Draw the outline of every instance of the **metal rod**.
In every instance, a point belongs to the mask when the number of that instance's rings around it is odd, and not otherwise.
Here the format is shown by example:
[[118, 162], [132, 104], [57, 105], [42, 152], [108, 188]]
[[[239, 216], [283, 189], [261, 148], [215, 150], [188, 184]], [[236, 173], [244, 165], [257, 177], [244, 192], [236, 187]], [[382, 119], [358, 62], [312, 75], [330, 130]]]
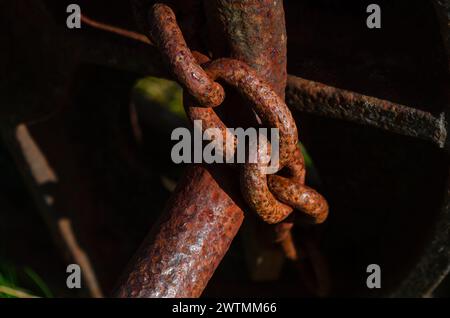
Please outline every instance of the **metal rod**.
[[436, 144], [440, 147], [444, 147], [447, 135], [444, 116], [436, 117], [430, 113], [388, 101], [325, 85], [321, 83], [315, 82], [298, 77], [289, 75], [286, 93], [286, 100], [288, 105], [293, 109], [332, 118], [342, 119], [383, 129], [389, 131], [430, 141]]

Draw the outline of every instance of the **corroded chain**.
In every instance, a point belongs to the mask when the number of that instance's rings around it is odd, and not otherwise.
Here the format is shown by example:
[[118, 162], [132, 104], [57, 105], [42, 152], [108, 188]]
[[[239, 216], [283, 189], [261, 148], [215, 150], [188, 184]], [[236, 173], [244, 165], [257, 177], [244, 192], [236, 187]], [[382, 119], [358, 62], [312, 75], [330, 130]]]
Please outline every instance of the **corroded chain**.
[[[328, 206], [325, 199], [314, 190], [304, 185], [305, 169], [303, 156], [298, 148], [298, 137], [296, 124], [288, 108], [284, 102], [265, 81], [261, 79], [255, 71], [244, 62], [233, 59], [224, 58], [212, 61], [202, 54], [190, 51], [177, 24], [175, 15], [170, 8], [162, 4], [155, 4], [151, 11], [151, 37], [167, 61], [176, 78], [186, 90], [189, 98], [185, 98], [187, 114], [191, 121], [200, 120], [204, 123], [202, 129], [215, 128], [220, 130], [223, 136], [227, 136], [227, 128], [212, 108], [221, 104], [224, 99], [224, 89], [216, 80], [221, 80], [234, 87], [249, 101], [253, 109], [266, 127], [278, 128], [280, 137], [280, 152], [279, 156], [280, 168], [285, 168], [290, 176], [267, 175], [264, 169], [265, 165], [261, 163], [244, 163], [241, 172], [241, 191], [247, 204], [267, 223], [278, 223], [284, 220], [295, 208], [306, 214], [313, 223], [321, 223], [326, 219], [328, 212]], [[234, 154], [237, 145], [234, 141], [229, 147]], [[222, 150], [225, 157], [227, 144], [223, 144]]]
[[202, 68], [197, 62], [187, 45], [177, 23], [175, 15], [169, 7], [163, 4], [155, 4], [152, 8], [151, 14], [152, 14], [151, 36], [159, 50], [166, 59], [172, 71], [177, 79], [190, 94], [197, 99], [200, 104], [205, 107], [212, 107], [220, 105], [224, 99], [224, 91], [221, 85], [212, 81]]

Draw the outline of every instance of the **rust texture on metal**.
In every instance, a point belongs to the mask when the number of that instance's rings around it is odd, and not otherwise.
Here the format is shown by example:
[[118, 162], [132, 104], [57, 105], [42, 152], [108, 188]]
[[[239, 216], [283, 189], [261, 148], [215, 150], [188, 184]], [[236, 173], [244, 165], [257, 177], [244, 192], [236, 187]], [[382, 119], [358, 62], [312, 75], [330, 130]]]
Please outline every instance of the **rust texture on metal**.
[[[224, 96], [223, 88], [214, 80], [221, 80], [236, 88], [256, 114], [265, 127], [278, 128], [280, 137], [279, 170], [286, 167], [291, 177], [278, 176], [271, 179], [269, 189], [268, 176], [263, 169], [267, 164], [255, 163], [245, 163], [241, 172], [241, 191], [248, 206], [269, 224], [282, 222], [292, 211], [294, 207], [303, 211], [317, 223], [323, 222], [328, 212], [328, 206], [324, 198], [313, 190], [303, 185], [305, 174], [304, 159], [297, 147], [298, 139], [296, 124], [284, 100], [284, 91], [286, 79], [286, 39], [282, 1], [251, 1], [247, 2], [217, 1], [206, 10], [215, 10], [215, 15], [224, 18], [223, 35], [228, 40], [234, 59], [223, 58], [208, 62], [208, 57], [196, 52], [191, 52], [187, 46], [172, 10], [167, 5], [157, 4], [152, 7], [150, 15], [152, 39], [168, 62], [170, 68], [176, 78], [187, 90], [185, 97], [187, 112], [191, 120], [202, 120], [203, 129], [216, 128], [223, 134], [223, 140], [227, 140], [227, 128], [212, 108], [222, 103]], [[219, 168], [207, 167], [216, 171], [216, 177], [211, 177], [212, 172], [201, 166], [195, 166], [190, 168], [171, 201], [157, 233], [149, 236], [140, 249], [118, 288], [116, 295], [120, 297], [199, 297], [225, 253], [242, 222], [243, 212], [229, 194], [231, 191], [217, 175]], [[295, 249], [290, 231], [292, 224], [286, 223], [280, 225], [286, 234], [277, 238], [285, 245]], [[273, 32], [271, 24], [276, 24], [277, 31]], [[237, 147], [234, 141], [233, 150]], [[237, 20], [233, 16], [242, 18]]]
[[177, 80], [186, 88], [190, 95], [196, 98], [200, 104], [206, 107], [213, 107], [222, 103], [224, 98], [223, 87], [211, 80], [197, 62], [187, 45], [176, 20], [175, 14], [167, 5], [161, 4], [155, 4], [151, 9], [150, 13], [151, 25], [151, 37], [156, 44], [162, 54], [166, 59], [172, 72], [173, 72]]
[[[237, 199], [233, 200], [232, 189], [238, 189], [237, 175], [227, 172], [223, 178], [216, 177], [221, 167], [210, 167], [208, 171], [203, 166], [190, 166], [183, 182], [179, 184], [172, 200], [165, 213], [168, 217], [161, 228], [155, 227], [157, 234], [152, 234], [144, 241], [123, 277], [115, 293], [116, 297], [198, 297], [202, 292], [228, 248], [229, 244], [241, 225], [244, 214], [237, 204]], [[286, 76], [286, 70], [279, 66], [268, 65], [271, 74], [278, 79]], [[199, 242], [205, 232], [209, 234], [203, 237], [200, 251], [191, 250], [192, 241]], [[267, 43], [267, 47], [260, 51], [266, 53], [278, 47], [272, 43]], [[281, 61], [286, 59], [285, 50], [278, 52], [277, 59]], [[283, 81], [274, 80], [278, 85], [280, 91], [284, 91]], [[191, 218], [186, 218], [188, 202], [191, 207]], [[190, 252], [190, 258], [183, 258], [183, 251]], [[232, 181], [224, 182], [230, 176], [236, 184], [230, 187]], [[278, 8], [269, 2], [271, 12]], [[220, 238], [213, 233], [228, 233]], [[243, 105], [230, 105], [236, 110]], [[253, 59], [244, 59], [243, 62], [252, 63]], [[213, 243], [214, 238], [219, 239], [216, 247]], [[172, 260], [172, 262], [161, 262], [161, 260]], [[224, 24], [236, 23], [230, 20]], [[284, 15], [281, 20], [284, 27]], [[184, 270], [177, 270], [184, 265]], [[219, 4], [214, 10], [220, 9]], [[161, 241], [168, 238], [168, 242]], [[210, 34], [214, 33], [211, 29]]]
[[288, 177], [277, 175], [268, 175], [268, 184], [270, 191], [274, 193], [277, 199], [289, 206], [303, 213], [301, 221], [305, 223], [315, 224], [319, 224], [324, 222], [328, 216], [329, 209], [328, 204], [324, 197], [312, 188], [304, 185], [305, 181], [305, 164], [303, 155], [301, 153], [300, 149], [297, 148], [291, 162], [287, 165], [290, 176]]
[[275, 226], [274, 230], [275, 234], [275, 242], [280, 244], [285, 256], [289, 259], [293, 261], [298, 260], [298, 252], [293, 239], [292, 235], [292, 231], [294, 224], [293, 222], [281, 222]]
[[119, 286], [115, 296], [120, 297], [199, 297], [217, 267], [228, 249], [243, 220], [244, 214], [235, 201], [224, 189], [230, 181], [230, 176], [226, 172], [221, 172], [216, 169], [212, 172], [200, 166], [194, 166], [189, 168], [170, 201], [162, 221], [157, 224], [158, 234], [151, 234], [144, 242]]
[[[283, 3], [282, 1], [245, 1], [215, 0], [204, 2], [211, 34], [223, 34], [222, 38], [216, 36], [210, 38], [213, 50], [220, 55], [228, 55], [238, 60], [245, 61], [263, 80], [267, 82], [284, 102], [287, 75], [286, 70], [286, 59], [287, 41]], [[301, 188], [306, 193], [295, 198], [290, 195], [285, 194], [275, 198], [267, 186], [267, 176], [262, 173], [259, 165], [247, 164], [241, 176], [242, 190], [243, 194], [251, 208], [259, 212], [263, 219], [271, 223], [279, 222], [285, 218], [292, 212], [292, 208], [276, 200], [292, 203], [296, 202], [294, 206], [303, 208], [307, 207], [306, 201], [300, 202], [307, 199], [312, 203], [316, 199], [323, 198], [315, 192], [309, 192], [309, 188]], [[289, 157], [294, 163], [290, 162], [289, 170], [294, 177], [297, 171], [295, 161], [303, 161], [302, 154], [296, 151], [296, 147], [291, 144]], [[328, 207], [324, 199], [325, 203], [308, 205], [311, 210], [306, 214], [315, 215], [321, 215], [322, 219], [326, 218]], [[217, 116], [209, 111], [211, 122], [218, 122]], [[291, 131], [295, 131], [295, 137], [297, 140], [297, 131], [296, 127]], [[292, 177], [290, 183], [299, 183]], [[227, 42], [221, 41], [223, 37], [227, 39]], [[278, 191], [282, 188], [274, 186]], [[304, 165], [300, 165], [301, 169], [304, 169]], [[283, 136], [279, 139], [283, 142]], [[286, 179], [276, 179], [281, 181]]]
[[311, 188], [300, 183], [294, 182], [287, 178], [275, 175], [269, 176], [269, 188], [276, 195], [277, 199], [294, 208], [306, 214], [311, 223], [323, 223], [328, 215], [328, 205], [326, 201], [318, 192]]
[[430, 113], [388, 101], [329, 86], [316, 82], [289, 75], [286, 93], [286, 102], [291, 108], [306, 112], [333, 118], [344, 119], [346, 120], [376, 127], [389, 131], [430, 141], [441, 147], [444, 147], [447, 135], [445, 120], [443, 116], [437, 117]]
[[[275, 190], [275, 196], [269, 189], [264, 165], [260, 163], [248, 163], [243, 166], [241, 174], [241, 191], [249, 207], [259, 215], [266, 223], [278, 223], [287, 217], [294, 210], [290, 206], [278, 201], [277, 196], [284, 202], [291, 204], [300, 210], [313, 217], [320, 216], [318, 223], [322, 222], [328, 213], [328, 206], [323, 197], [313, 190], [302, 185], [304, 181], [304, 166], [301, 152], [297, 148], [298, 138], [296, 125], [292, 116], [283, 100], [245, 63], [232, 59], [219, 59], [205, 65], [206, 72], [213, 79], [221, 79], [238, 90], [249, 102], [265, 126], [274, 128], [278, 128], [280, 136], [280, 145], [279, 158], [281, 167], [287, 166], [294, 177], [289, 179], [279, 176], [270, 176], [272, 180], [272, 190]], [[215, 128], [221, 131], [224, 143], [223, 154], [225, 158], [230, 151], [226, 149], [228, 136], [226, 127], [211, 108], [205, 108], [188, 105], [187, 112], [191, 121], [200, 120], [204, 123], [203, 127], [204, 131], [209, 128]], [[236, 148], [236, 141], [231, 144]]]
[[283, 1], [277, 0], [253, 0], [245, 1], [223, 0], [204, 1], [206, 9], [209, 26], [212, 30], [210, 41], [217, 52], [245, 62], [257, 72], [260, 77], [270, 84], [278, 95], [284, 100], [284, 93], [286, 84], [287, 42]]
[[[296, 125], [291, 113], [284, 102], [272, 89], [265, 81], [260, 78], [256, 72], [245, 63], [234, 59], [227, 59], [223, 58], [214, 61], [204, 66], [208, 75], [215, 79], [220, 79], [233, 86], [244, 96], [250, 101], [249, 105], [257, 114], [265, 126], [279, 129], [280, 139], [280, 161], [281, 165], [285, 165], [291, 157], [297, 146], [298, 141]], [[210, 114], [215, 111], [209, 108], [200, 109]], [[191, 120], [196, 120], [200, 118], [191, 117]], [[197, 105], [196, 108], [201, 108]]]

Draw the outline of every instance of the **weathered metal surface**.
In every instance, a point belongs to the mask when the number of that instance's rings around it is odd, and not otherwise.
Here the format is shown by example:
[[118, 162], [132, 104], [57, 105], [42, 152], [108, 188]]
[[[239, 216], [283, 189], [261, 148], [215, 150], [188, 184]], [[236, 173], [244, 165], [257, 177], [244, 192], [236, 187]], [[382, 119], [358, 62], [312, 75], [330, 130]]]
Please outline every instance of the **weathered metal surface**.
[[[217, 34], [225, 33], [228, 42], [221, 41], [216, 38], [210, 38], [213, 48], [220, 54], [228, 54], [237, 59], [246, 61], [262, 78], [268, 82], [279, 96], [284, 100], [286, 80], [286, 45], [287, 41], [284, 17], [284, 10], [282, 1], [240, 1], [219, 0], [205, 2], [209, 27]], [[275, 223], [287, 217], [293, 209], [278, 201], [272, 194], [267, 186], [266, 176], [260, 170], [259, 165], [247, 164], [244, 168], [243, 178], [241, 176], [242, 189], [244, 196], [252, 209], [259, 211], [264, 220]], [[291, 155], [295, 150], [295, 146], [290, 149], [289, 158], [293, 159]], [[322, 212], [328, 209], [326, 203], [320, 206], [326, 207]], [[297, 133], [295, 128], [295, 138], [297, 138]], [[267, 47], [272, 48], [268, 53]], [[286, 162], [281, 160], [283, 166]], [[283, 142], [283, 136], [279, 139]], [[284, 155], [280, 152], [280, 158]], [[277, 190], [282, 190], [278, 186]]]
[[[188, 105], [187, 110], [191, 121], [201, 121], [205, 123], [204, 130], [215, 127], [221, 131], [224, 142], [222, 151], [225, 158], [229, 155], [225, 150], [227, 146], [228, 138], [227, 130], [213, 110], [204, 107], [213, 107], [222, 102], [223, 94], [223, 88], [213, 80], [220, 79], [237, 88], [251, 103], [253, 108], [264, 124], [269, 127], [278, 128], [280, 135], [280, 149], [279, 160], [282, 168], [292, 161], [294, 155], [301, 156], [300, 152], [296, 151], [298, 142], [297, 129], [292, 116], [282, 99], [251, 68], [244, 63], [234, 59], [219, 59], [205, 65], [206, 71], [197, 63], [201, 60], [205, 60], [206, 56], [199, 56], [195, 58], [187, 46], [173, 12], [168, 6], [161, 4], [155, 4], [151, 10], [150, 18], [152, 23], [151, 36], [158, 46], [163, 56], [167, 57], [169, 66], [179, 81], [186, 87], [189, 94], [195, 98], [201, 104], [197, 106]], [[241, 182], [242, 192], [247, 203], [265, 221], [269, 223], [277, 223], [284, 219], [292, 212], [292, 208], [278, 201], [270, 191], [267, 185], [267, 176], [264, 171], [265, 165], [249, 163], [244, 166], [241, 176]], [[293, 193], [281, 195], [285, 201], [295, 201], [296, 207], [319, 209], [323, 212], [327, 212], [327, 204], [323, 202], [323, 198], [315, 192], [310, 192], [309, 188], [292, 186], [288, 189], [302, 189], [303, 194], [299, 194], [294, 200]], [[283, 191], [283, 187], [277, 187], [277, 191]], [[281, 182], [288, 179], [275, 179]], [[236, 142], [231, 142], [232, 146], [236, 146]], [[304, 201], [309, 198], [308, 204]]]
[[[248, 163], [244, 165], [241, 174], [241, 190], [248, 205], [253, 210], [265, 221], [269, 223], [278, 223], [287, 217], [294, 210], [289, 206], [280, 202], [275, 197], [280, 196], [284, 202], [291, 202], [303, 210], [307, 210], [307, 214], [326, 216], [328, 211], [328, 207], [323, 197], [311, 189], [295, 183], [299, 183], [298, 177], [304, 176], [304, 167], [302, 155], [297, 149], [298, 138], [296, 125], [288, 108], [279, 96], [249, 67], [245, 63], [231, 59], [219, 59], [205, 65], [205, 70], [212, 79], [221, 79], [237, 89], [247, 99], [265, 126], [274, 128], [278, 128], [280, 136], [280, 148], [279, 152], [280, 168], [287, 166], [291, 167], [290, 171], [295, 173], [291, 179], [280, 177], [272, 179], [272, 188], [277, 190], [274, 196], [267, 185], [267, 174], [264, 170], [265, 165], [261, 163]], [[228, 136], [226, 127], [211, 108], [205, 108], [188, 105], [187, 111], [191, 121], [200, 120], [205, 123], [203, 129], [216, 128], [221, 131], [224, 144], [222, 151], [224, 159], [230, 154], [234, 153], [234, 149], [226, 151]], [[236, 141], [229, 145], [236, 147]]]
[[294, 182], [290, 179], [275, 175], [269, 177], [269, 189], [275, 194], [276, 198], [295, 209], [304, 213], [308, 221], [315, 224], [324, 222], [328, 215], [328, 205], [326, 200], [315, 190], [298, 182]]
[[213, 52], [222, 53], [218, 56], [229, 56], [247, 63], [266, 81], [270, 84], [280, 97], [284, 99], [284, 93], [286, 82], [286, 59], [287, 41], [284, 12], [283, 1], [271, 0], [256, 0], [244, 1], [222, 0], [204, 1], [207, 14], [208, 26], [211, 30], [209, 39]]
[[281, 246], [285, 256], [292, 261], [296, 261], [298, 258], [298, 252], [293, 240], [292, 231], [294, 224], [293, 222], [289, 222], [285, 221], [275, 226], [275, 242], [279, 243]]
[[389, 131], [430, 141], [444, 148], [447, 135], [446, 124], [444, 116], [436, 117], [430, 113], [388, 101], [329, 86], [316, 82], [290, 75], [288, 79], [286, 94], [286, 102], [291, 108], [306, 112], [328, 117], [342, 119], [366, 125], [373, 126]]
[[[208, 74], [214, 79], [220, 78], [229, 84], [237, 88], [240, 93], [250, 101], [248, 107], [252, 107], [266, 126], [279, 129], [280, 137], [280, 161], [281, 165], [285, 165], [292, 155], [296, 148], [298, 140], [297, 133], [297, 129], [293, 118], [288, 108], [282, 100], [247, 64], [233, 59], [218, 59], [205, 66]], [[217, 115], [213, 114], [214, 110], [201, 108], [196, 105], [190, 112], [191, 120], [200, 120], [208, 122], [210, 117], [217, 117]], [[222, 136], [226, 136], [225, 131]]]
[[[131, 263], [115, 293], [116, 297], [199, 297], [228, 248], [229, 244], [241, 225], [243, 216], [243, 212], [231, 198], [230, 194], [233, 188], [238, 189], [238, 183], [230, 188], [230, 183], [223, 180], [224, 174], [219, 167], [208, 167], [208, 172], [203, 166], [190, 167], [183, 182], [178, 186], [173, 198], [166, 212], [167, 217], [163, 222], [158, 234], [150, 236], [142, 245], [136, 257]], [[277, 65], [266, 65], [270, 72], [266, 73], [265, 77], [276, 74], [278, 79], [286, 76], [286, 70], [281, 67], [277, 60]], [[269, 46], [260, 52], [265, 54], [278, 48], [278, 43], [265, 43]], [[241, 105], [226, 102], [228, 108], [232, 111], [238, 110]], [[277, 53], [281, 61], [286, 59], [285, 50]], [[280, 91], [284, 91], [283, 81], [272, 81], [277, 83]], [[244, 58], [244, 62], [253, 63], [253, 58]], [[272, 13], [277, 7], [273, 5], [267, 9]], [[228, 176], [233, 175], [230, 171], [225, 170]], [[235, 22], [227, 19], [226, 24]], [[237, 175], [231, 178], [237, 182]], [[215, 238], [218, 244], [213, 244]], [[280, 15], [280, 11], [275, 14]]]
[[[417, 296], [420, 291], [429, 290], [430, 282], [438, 280], [436, 275], [442, 275], [444, 267], [448, 272], [448, 253], [446, 248], [448, 240], [448, 204], [446, 204], [440, 217], [436, 222], [438, 226], [435, 230], [436, 236], [423, 256], [415, 271], [404, 282], [401, 287], [401, 292], [395, 295], [404, 295]], [[109, 45], [103, 44], [97, 41], [103, 37], [91, 37], [87, 43], [80, 37], [79, 43], [86, 43], [90, 50], [81, 50], [82, 60], [98, 64], [127, 69], [140, 73], [145, 72], [152, 72], [156, 69], [160, 69], [158, 61], [155, 66], [148, 67], [148, 60], [157, 61], [154, 49], [135, 50], [136, 46], [135, 43], [126, 49], [120, 49], [115, 45]], [[71, 48], [67, 52], [74, 48], [78, 45], [76, 40], [77, 36], [72, 36], [67, 33], [64, 37], [65, 41], [58, 41], [62, 43], [68, 43]], [[43, 98], [34, 94], [27, 89], [23, 89], [27, 94], [37, 101]], [[345, 114], [343, 116], [348, 120], [355, 121], [364, 120], [360, 117], [353, 117], [350, 115]], [[362, 124], [374, 125], [373, 120], [362, 121]], [[28, 34], [27, 39], [32, 41], [37, 38], [33, 35]], [[23, 47], [28, 46], [38, 47], [26, 41]], [[4, 65], [18, 65], [19, 63], [12, 61]], [[395, 129], [403, 130], [402, 125], [398, 125]], [[11, 21], [5, 20], [5, 26], [9, 25]], [[388, 112], [378, 118], [383, 118], [384, 115], [389, 114], [389, 110], [382, 110]], [[45, 45], [46, 54], [50, 51]], [[57, 76], [52, 76], [60, 81], [61, 79]], [[418, 116], [417, 119], [422, 121], [422, 117]], [[61, 53], [66, 58], [67, 53]], [[436, 1], [434, 2], [444, 3], [444, 1]], [[26, 23], [30, 19], [23, 19]], [[135, 51], [139, 51], [139, 54], [135, 55]], [[31, 105], [27, 103], [19, 103], [25, 105]], [[25, 3], [21, 1], [24, 5], [21, 6], [25, 8]], [[405, 123], [408, 128], [410, 123]], [[448, 22], [444, 25], [448, 28]], [[26, 74], [23, 78], [29, 78]], [[330, 117], [336, 117], [332, 113]], [[21, 10], [25, 13], [28, 10]], [[248, 64], [254, 61], [247, 61]], [[447, 30], [444, 34], [449, 34]], [[149, 54], [153, 58], [148, 58]], [[42, 68], [46, 68], [45, 63]], [[41, 43], [47, 43], [45, 40]], [[31, 75], [36, 72], [30, 72]], [[19, 0], [14, 2], [20, 3]], [[434, 124], [430, 123], [430, 127]], [[397, 124], [389, 124], [394, 126]], [[27, 59], [23, 58], [24, 62]], [[431, 140], [426, 137], [425, 139]]]
[[304, 185], [305, 181], [305, 164], [299, 149], [297, 149], [296, 154], [293, 158], [293, 162], [288, 165], [290, 169], [290, 176], [286, 177], [277, 175], [269, 175], [267, 183], [271, 192], [273, 192], [277, 199], [289, 206], [303, 213], [302, 217], [302, 221], [313, 224], [323, 223], [328, 216], [328, 204], [324, 197], [314, 190]]
[[151, 25], [151, 37], [159, 49], [163, 57], [167, 59], [169, 68], [174, 74], [177, 80], [186, 88], [190, 95], [194, 96], [203, 107], [212, 107], [220, 105], [223, 101], [224, 97], [224, 91], [222, 86], [210, 79], [198, 63], [192, 54], [185, 41], [172, 10], [167, 6], [163, 4], [155, 4], [152, 8], [150, 13]]
[[199, 297], [217, 267], [228, 249], [243, 220], [244, 214], [235, 201], [224, 189], [229, 189], [230, 179], [235, 178], [225, 170], [220, 170], [215, 167], [213, 172], [203, 167], [194, 166], [189, 168], [170, 201], [164, 219], [154, 228], [158, 230], [156, 236], [150, 234], [135, 257], [127, 274], [117, 290], [115, 296], [120, 297]]

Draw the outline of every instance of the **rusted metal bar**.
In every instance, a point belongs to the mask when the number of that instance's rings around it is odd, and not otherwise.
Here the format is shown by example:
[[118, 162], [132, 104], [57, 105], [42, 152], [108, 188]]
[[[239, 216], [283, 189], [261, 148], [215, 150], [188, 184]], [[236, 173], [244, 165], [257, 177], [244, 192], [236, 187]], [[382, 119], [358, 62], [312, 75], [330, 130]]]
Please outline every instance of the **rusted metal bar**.
[[244, 217], [243, 211], [225, 189], [232, 184], [234, 176], [230, 176], [228, 171], [220, 170], [216, 167], [209, 169], [198, 166], [194, 166], [188, 169], [183, 179], [178, 186], [161, 221], [155, 227], [158, 231], [156, 235], [150, 234], [133, 260], [130, 270], [116, 292], [116, 297], [199, 297], [217, 267], [228, 249], [242, 222]]
[[328, 117], [342, 119], [383, 129], [389, 131], [430, 141], [436, 144], [440, 147], [444, 147], [447, 136], [445, 120], [443, 116], [436, 117], [430, 113], [388, 101], [329, 86], [320, 83], [289, 75], [286, 93], [286, 102], [291, 108], [310, 113]]
[[213, 52], [221, 56], [228, 56], [245, 62], [249, 65], [265, 80], [270, 84], [283, 100], [286, 83], [287, 41], [283, 1], [269, 0], [252, 0], [244, 1], [222, 0], [203, 1], [207, 12], [209, 32], [209, 38]]
[[[239, 189], [238, 177], [225, 167], [211, 166], [191, 166], [175, 192], [167, 208], [164, 219], [155, 228], [156, 234], [150, 234], [140, 248], [118, 286], [114, 296], [121, 297], [199, 297], [225, 254], [243, 219], [243, 210], [238, 206], [239, 196], [233, 193]], [[286, 58], [285, 37], [271, 38], [272, 31], [266, 25], [276, 26], [285, 35], [284, 14], [281, 1], [269, 1], [205, 1], [208, 5], [208, 13], [218, 17], [218, 13], [225, 9], [229, 14], [237, 16], [245, 15], [246, 19], [239, 20], [226, 18], [222, 21], [224, 30], [241, 30], [239, 43], [233, 43], [228, 53], [232, 57], [236, 57], [251, 65], [257, 63], [256, 71], [271, 83], [277, 86], [277, 92], [283, 93], [286, 74], [285, 64]], [[217, 33], [209, 27], [210, 37], [222, 43], [233, 37], [233, 33]], [[269, 37], [270, 41], [265, 40], [255, 45], [254, 38], [249, 33], [255, 33], [256, 29], [267, 34], [260, 34], [258, 38]], [[233, 112], [243, 106], [230, 103], [226, 106]], [[225, 53], [211, 47], [214, 55], [220, 56]], [[270, 59], [264, 58], [265, 54], [270, 55]], [[243, 50], [247, 54], [240, 54]]]

